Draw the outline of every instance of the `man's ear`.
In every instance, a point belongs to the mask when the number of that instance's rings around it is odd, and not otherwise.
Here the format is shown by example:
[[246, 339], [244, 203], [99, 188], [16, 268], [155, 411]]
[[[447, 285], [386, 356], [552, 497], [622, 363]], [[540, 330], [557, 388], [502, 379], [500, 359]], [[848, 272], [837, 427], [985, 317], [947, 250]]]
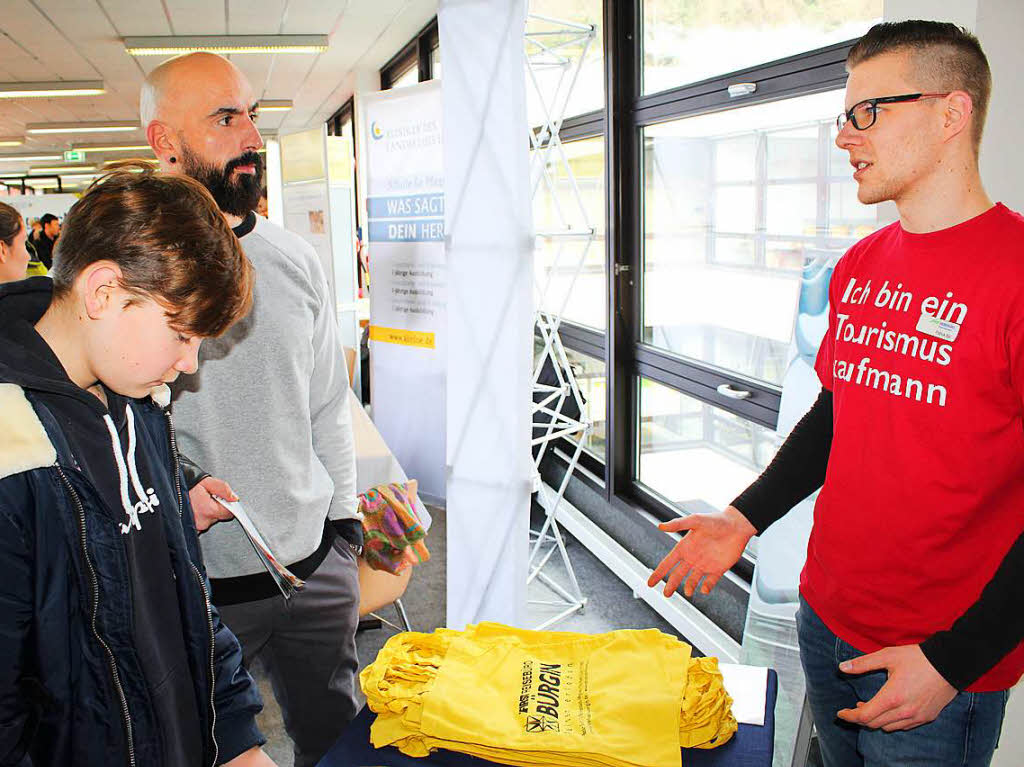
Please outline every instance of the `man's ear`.
[[79, 276], [76, 281], [81, 291], [86, 313], [90, 319], [99, 319], [116, 306], [117, 299], [122, 291], [120, 284], [122, 273], [117, 265], [109, 261], [100, 261], [89, 265]]
[[969, 130], [973, 111], [973, 102], [971, 97], [967, 92], [959, 90], [950, 93], [946, 100], [944, 112], [944, 130], [947, 141], [964, 132]]
[[[180, 161], [180, 153], [175, 136], [168, 126], [158, 120], [152, 120], [146, 128], [146, 136], [149, 143], [165, 171], [172, 169], [173, 165]], [[173, 163], [170, 159], [175, 158]]]

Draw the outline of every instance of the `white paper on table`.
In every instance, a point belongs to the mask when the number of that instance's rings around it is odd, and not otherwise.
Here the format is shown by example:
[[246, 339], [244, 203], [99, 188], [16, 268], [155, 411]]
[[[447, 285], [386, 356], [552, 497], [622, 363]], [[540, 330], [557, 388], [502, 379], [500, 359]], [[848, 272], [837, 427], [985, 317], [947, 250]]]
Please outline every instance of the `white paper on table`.
[[732, 712], [738, 723], [763, 726], [765, 722], [765, 714], [767, 699], [767, 668], [735, 664], [719, 663], [719, 669], [722, 673], [725, 689], [733, 699]]

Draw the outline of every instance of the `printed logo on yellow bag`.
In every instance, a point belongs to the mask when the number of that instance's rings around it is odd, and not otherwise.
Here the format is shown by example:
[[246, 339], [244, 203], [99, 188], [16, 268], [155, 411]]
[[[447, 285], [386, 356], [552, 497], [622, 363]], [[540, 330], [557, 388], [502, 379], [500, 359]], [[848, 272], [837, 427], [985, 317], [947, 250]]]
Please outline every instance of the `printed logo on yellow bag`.
[[532, 659], [522, 662], [522, 682], [518, 710], [526, 732], [577, 732], [581, 735], [586, 735], [591, 726], [590, 704], [586, 691], [585, 663], [551, 664]]

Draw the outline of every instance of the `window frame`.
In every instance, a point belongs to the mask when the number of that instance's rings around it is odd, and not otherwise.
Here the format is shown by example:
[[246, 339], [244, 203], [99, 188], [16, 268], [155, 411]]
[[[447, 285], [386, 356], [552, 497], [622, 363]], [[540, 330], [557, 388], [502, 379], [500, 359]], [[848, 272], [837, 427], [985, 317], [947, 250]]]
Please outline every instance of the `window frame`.
[[[773, 430], [777, 427], [782, 388], [697, 360], [685, 358], [643, 342], [643, 128], [667, 121], [842, 88], [846, 82], [845, 59], [855, 39], [643, 96], [641, 83], [642, 47], [642, 0], [603, 1], [606, 108], [565, 118], [560, 136], [564, 142], [604, 135], [605, 141], [607, 331], [603, 333], [563, 319], [560, 330], [565, 347], [606, 362], [606, 452], [604, 461], [584, 451], [581, 463], [592, 473], [603, 477], [601, 491], [608, 503], [625, 511], [641, 509], [663, 521], [689, 512], [638, 481], [640, 409], [638, 381], [644, 377], [723, 411]], [[756, 81], [758, 90], [748, 96], [731, 99], [726, 88], [732, 83]], [[750, 397], [739, 401], [717, 393], [723, 383], [752, 392]], [[752, 560], [744, 558], [736, 570], [748, 580]], [[564, 439], [558, 447], [571, 455], [573, 444]]]
[[432, 51], [439, 48], [439, 35], [437, 18], [435, 17], [411, 40], [380, 69], [380, 90], [389, 90], [400, 77], [414, 67], [417, 69], [419, 83], [433, 79]]

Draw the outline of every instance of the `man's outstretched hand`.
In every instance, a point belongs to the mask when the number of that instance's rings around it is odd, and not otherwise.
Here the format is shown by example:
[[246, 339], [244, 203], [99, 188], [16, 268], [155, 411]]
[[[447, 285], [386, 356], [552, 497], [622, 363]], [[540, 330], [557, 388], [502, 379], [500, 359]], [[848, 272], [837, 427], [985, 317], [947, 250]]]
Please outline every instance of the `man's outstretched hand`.
[[731, 506], [720, 512], [705, 514], [695, 514], [660, 524], [659, 529], [670, 532], [688, 531], [656, 568], [648, 580], [648, 585], [652, 587], [668, 575], [664, 591], [666, 596], [671, 596], [685, 579], [685, 595], [691, 598], [702, 578], [701, 593], [707, 594], [712, 590], [724, 573], [736, 563], [756, 530], [737, 508]]

